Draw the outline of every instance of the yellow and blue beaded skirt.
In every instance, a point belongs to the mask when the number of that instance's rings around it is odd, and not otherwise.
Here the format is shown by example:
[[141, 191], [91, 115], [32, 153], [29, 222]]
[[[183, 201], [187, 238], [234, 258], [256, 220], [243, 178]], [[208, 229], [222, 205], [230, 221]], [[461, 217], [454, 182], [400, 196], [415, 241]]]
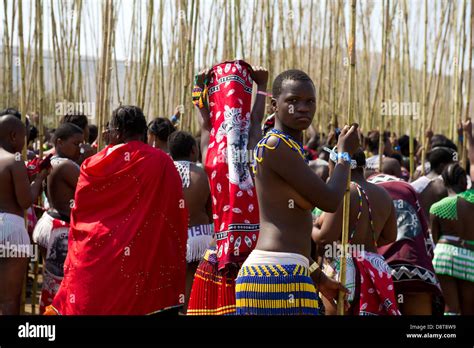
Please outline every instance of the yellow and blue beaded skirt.
[[313, 282], [306, 267], [299, 265], [244, 265], [240, 270], [236, 282], [236, 315], [318, 315], [318, 296]]

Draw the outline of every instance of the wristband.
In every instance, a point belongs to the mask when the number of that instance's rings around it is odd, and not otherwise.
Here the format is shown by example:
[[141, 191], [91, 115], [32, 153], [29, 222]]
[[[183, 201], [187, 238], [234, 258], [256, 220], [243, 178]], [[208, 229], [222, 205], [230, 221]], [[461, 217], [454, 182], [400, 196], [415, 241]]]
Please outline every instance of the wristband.
[[309, 274], [311, 274], [315, 272], [319, 267], [318, 263], [317, 262], [313, 262], [313, 263], [309, 268]]
[[171, 120], [170, 118], [172, 125], [173, 123], [173, 125], [177, 123], [179, 119], [178, 118], [176, 115], [172, 115]]
[[192, 91], [192, 96], [193, 104], [199, 108], [202, 108], [202, 100], [201, 96], [202, 96], [203, 89], [195, 85]]
[[267, 97], [272, 97], [272, 94], [268, 93], [264, 91], [257, 91], [257, 94], [263, 95]]
[[337, 147], [335, 147], [332, 149], [326, 148], [328, 147], [324, 147], [322, 148], [330, 154], [330, 160], [336, 164], [339, 158], [341, 158], [345, 161], [346, 161], [351, 164], [350, 165], [351, 169], [354, 169], [358, 167], [356, 161], [351, 159], [348, 153], [346, 152], [340, 153], [336, 153]]
[[195, 84], [192, 91], [192, 101], [194, 105], [200, 109], [201, 109], [206, 106], [206, 100], [208, 89], [207, 90], [207, 85], [205, 85], [204, 89], [203, 89]]
[[350, 164], [351, 164], [351, 158], [348, 152], [340, 152], [338, 153], [337, 154], [337, 160], [341, 159], [346, 162]]

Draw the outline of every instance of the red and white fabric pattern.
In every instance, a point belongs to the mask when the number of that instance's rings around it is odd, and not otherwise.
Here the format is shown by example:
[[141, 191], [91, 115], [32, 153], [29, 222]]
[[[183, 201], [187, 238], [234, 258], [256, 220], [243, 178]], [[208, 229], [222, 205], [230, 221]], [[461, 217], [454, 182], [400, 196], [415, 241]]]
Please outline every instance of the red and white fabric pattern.
[[368, 252], [364, 252], [359, 256], [353, 258], [355, 264], [360, 275], [360, 290], [359, 315], [400, 315], [396, 301], [394, 287], [391, 273], [391, 269], [387, 264], [382, 256], [378, 254]]
[[245, 61], [227, 61], [212, 67], [208, 87], [209, 103], [212, 126], [205, 165], [205, 169], [209, 177], [213, 206], [213, 217], [217, 241], [217, 254], [219, 269], [223, 269], [229, 264], [243, 262], [256, 245], [259, 229], [258, 203], [254, 183], [249, 169], [250, 157], [247, 148], [249, 135], [252, 89], [251, 68]]

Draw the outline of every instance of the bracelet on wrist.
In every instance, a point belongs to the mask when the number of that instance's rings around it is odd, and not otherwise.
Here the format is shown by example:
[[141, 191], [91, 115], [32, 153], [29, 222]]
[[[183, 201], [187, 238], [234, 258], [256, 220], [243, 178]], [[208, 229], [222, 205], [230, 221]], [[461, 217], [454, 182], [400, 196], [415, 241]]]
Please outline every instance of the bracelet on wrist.
[[351, 158], [348, 152], [338, 152], [337, 155], [337, 160], [341, 159], [346, 162], [350, 164], [351, 164]]
[[315, 272], [319, 267], [319, 264], [317, 262], [313, 262], [309, 268], [309, 273], [311, 274]]
[[353, 169], [357, 168], [357, 163], [356, 161], [351, 159], [350, 155], [346, 152], [342, 152], [336, 153], [337, 146], [332, 149], [327, 148], [329, 147], [324, 147], [322, 148], [330, 154], [330, 160], [336, 164], [337, 163], [339, 159], [341, 159], [345, 162], [349, 163], [350, 164], [350, 168]]
[[269, 97], [271, 98], [272, 96], [273, 95], [264, 91], [259, 91], [261, 90], [257, 91], [257, 94], [263, 95], [264, 96]]

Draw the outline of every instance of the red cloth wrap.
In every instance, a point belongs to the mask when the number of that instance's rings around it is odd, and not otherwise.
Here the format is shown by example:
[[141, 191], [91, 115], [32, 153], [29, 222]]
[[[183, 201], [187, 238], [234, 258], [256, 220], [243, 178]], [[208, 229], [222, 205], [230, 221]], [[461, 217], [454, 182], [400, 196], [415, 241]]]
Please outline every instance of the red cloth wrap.
[[371, 257], [366, 253], [364, 257], [354, 257], [353, 259], [360, 275], [360, 297], [358, 310], [360, 315], [400, 315], [397, 305], [392, 277], [385, 262], [378, 258]]
[[250, 157], [247, 148], [249, 135], [251, 104], [252, 82], [250, 75], [251, 68], [245, 61], [231, 61], [216, 65], [211, 70], [208, 88], [212, 127], [205, 165], [205, 169], [209, 177], [213, 204], [213, 213], [217, 242], [218, 269], [224, 269], [228, 264], [243, 262], [256, 245], [259, 227], [258, 202], [254, 184], [249, 169]]
[[97, 154], [85, 160], [82, 166], [75, 195], [75, 205], [71, 212], [71, 227], [69, 236], [68, 253], [64, 268], [64, 278], [58, 293], [53, 301], [53, 307], [59, 314], [104, 315], [142, 315], [183, 304], [185, 284], [187, 225], [188, 215], [184, 203], [180, 177], [171, 159], [163, 152], [138, 141], [132, 141], [116, 148], [106, 156], [109, 146]]

